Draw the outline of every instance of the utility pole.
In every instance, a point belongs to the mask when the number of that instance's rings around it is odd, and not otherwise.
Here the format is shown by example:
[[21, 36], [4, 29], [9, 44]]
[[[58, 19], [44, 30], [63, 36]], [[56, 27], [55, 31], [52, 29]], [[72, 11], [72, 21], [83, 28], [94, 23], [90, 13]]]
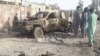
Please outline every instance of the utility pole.
[[[19, 9], [19, 11], [18, 12], [20, 13], [18, 15], [21, 20], [21, 4], [22, 4], [22, 0], [15, 0], [15, 4], [18, 10]], [[20, 14], [20, 15], [19, 15]]]
[[20, 18], [22, 21], [21, 13], [22, 1], [24, 0], [21, 0], [20, 5]]
[[8, 13], [8, 8], [9, 8], [8, 4], [8, 0], [7, 1], [7, 8], [6, 9]]
[[7, 9], [6, 7], [7, 13], [6, 12], [7, 21], [10, 15], [9, 14], [10, 11], [9, 10], [9, 0], [7, 0]]
[[7, 1], [7, 7], [8, 5], [8, 0]]

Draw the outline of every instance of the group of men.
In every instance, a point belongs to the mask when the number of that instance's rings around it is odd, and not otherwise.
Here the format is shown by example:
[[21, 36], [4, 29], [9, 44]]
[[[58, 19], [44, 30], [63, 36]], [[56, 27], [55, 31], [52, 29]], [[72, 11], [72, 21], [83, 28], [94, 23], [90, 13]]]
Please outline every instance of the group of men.
[[78, 36], [78, 31], [80, 27], [81, 31], [81, 37], [88, 37], [88, 42], [90, 47], [93, 46], [94, 36], [96, 30], [97, 16], [93, 8], [90, 8], [86, 7], [83, 12], [81, 12], [81, 8], [82, 7], [78, 6], [77, 5], [76, 10], [73, 14], [73, 21], [72, 28], [73, 32], [72, 30], [73, 34], [73, 36], [76, 37]]

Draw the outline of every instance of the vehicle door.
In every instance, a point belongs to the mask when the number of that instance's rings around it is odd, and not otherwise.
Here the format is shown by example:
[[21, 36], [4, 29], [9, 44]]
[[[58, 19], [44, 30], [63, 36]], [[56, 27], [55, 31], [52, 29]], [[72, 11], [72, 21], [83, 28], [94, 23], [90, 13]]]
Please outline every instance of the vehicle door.
[[58, 23], [58, 20], [55, 12], [51, 12], [53, 13], [50, 13], [47, 19], [49, 22], [48, 28], [56, 28]]
[[68, 25], [68, 21], [67, 17], [66, 17], [64, 12], [60, 12], [59, 24], [60, 27], [67, 27]]

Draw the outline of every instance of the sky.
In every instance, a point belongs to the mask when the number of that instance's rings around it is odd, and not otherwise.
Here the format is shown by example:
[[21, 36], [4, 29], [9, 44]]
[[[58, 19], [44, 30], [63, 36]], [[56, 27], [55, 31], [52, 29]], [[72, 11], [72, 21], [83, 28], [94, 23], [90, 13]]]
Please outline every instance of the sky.
[[[71, 10], [75, 9], [78, 4], [79, 0], [26, 0], [28, 1], [38, 3], [42, 3], [46, 2], [46, 4], [56, 4], [54, 3], [58, 4], [58, 6], [62, 9], [66, 10], [70, 10], [71, 8]], [[84, 7], [85, 7], [91, 4], [92, 3], [91, 0], [82, 0], [84, 5]]]

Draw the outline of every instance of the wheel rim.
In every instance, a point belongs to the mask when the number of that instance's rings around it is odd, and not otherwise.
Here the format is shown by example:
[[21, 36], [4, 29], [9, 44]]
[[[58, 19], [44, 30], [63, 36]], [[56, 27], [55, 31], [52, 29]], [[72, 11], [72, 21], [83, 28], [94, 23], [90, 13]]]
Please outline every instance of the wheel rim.
[[34, 33], [34, 37], [38, 39], [38, 38], [42, 38], [43, 36], [43, 31], [40, 27], [36, 27], [38, 28], [35, 28]]

